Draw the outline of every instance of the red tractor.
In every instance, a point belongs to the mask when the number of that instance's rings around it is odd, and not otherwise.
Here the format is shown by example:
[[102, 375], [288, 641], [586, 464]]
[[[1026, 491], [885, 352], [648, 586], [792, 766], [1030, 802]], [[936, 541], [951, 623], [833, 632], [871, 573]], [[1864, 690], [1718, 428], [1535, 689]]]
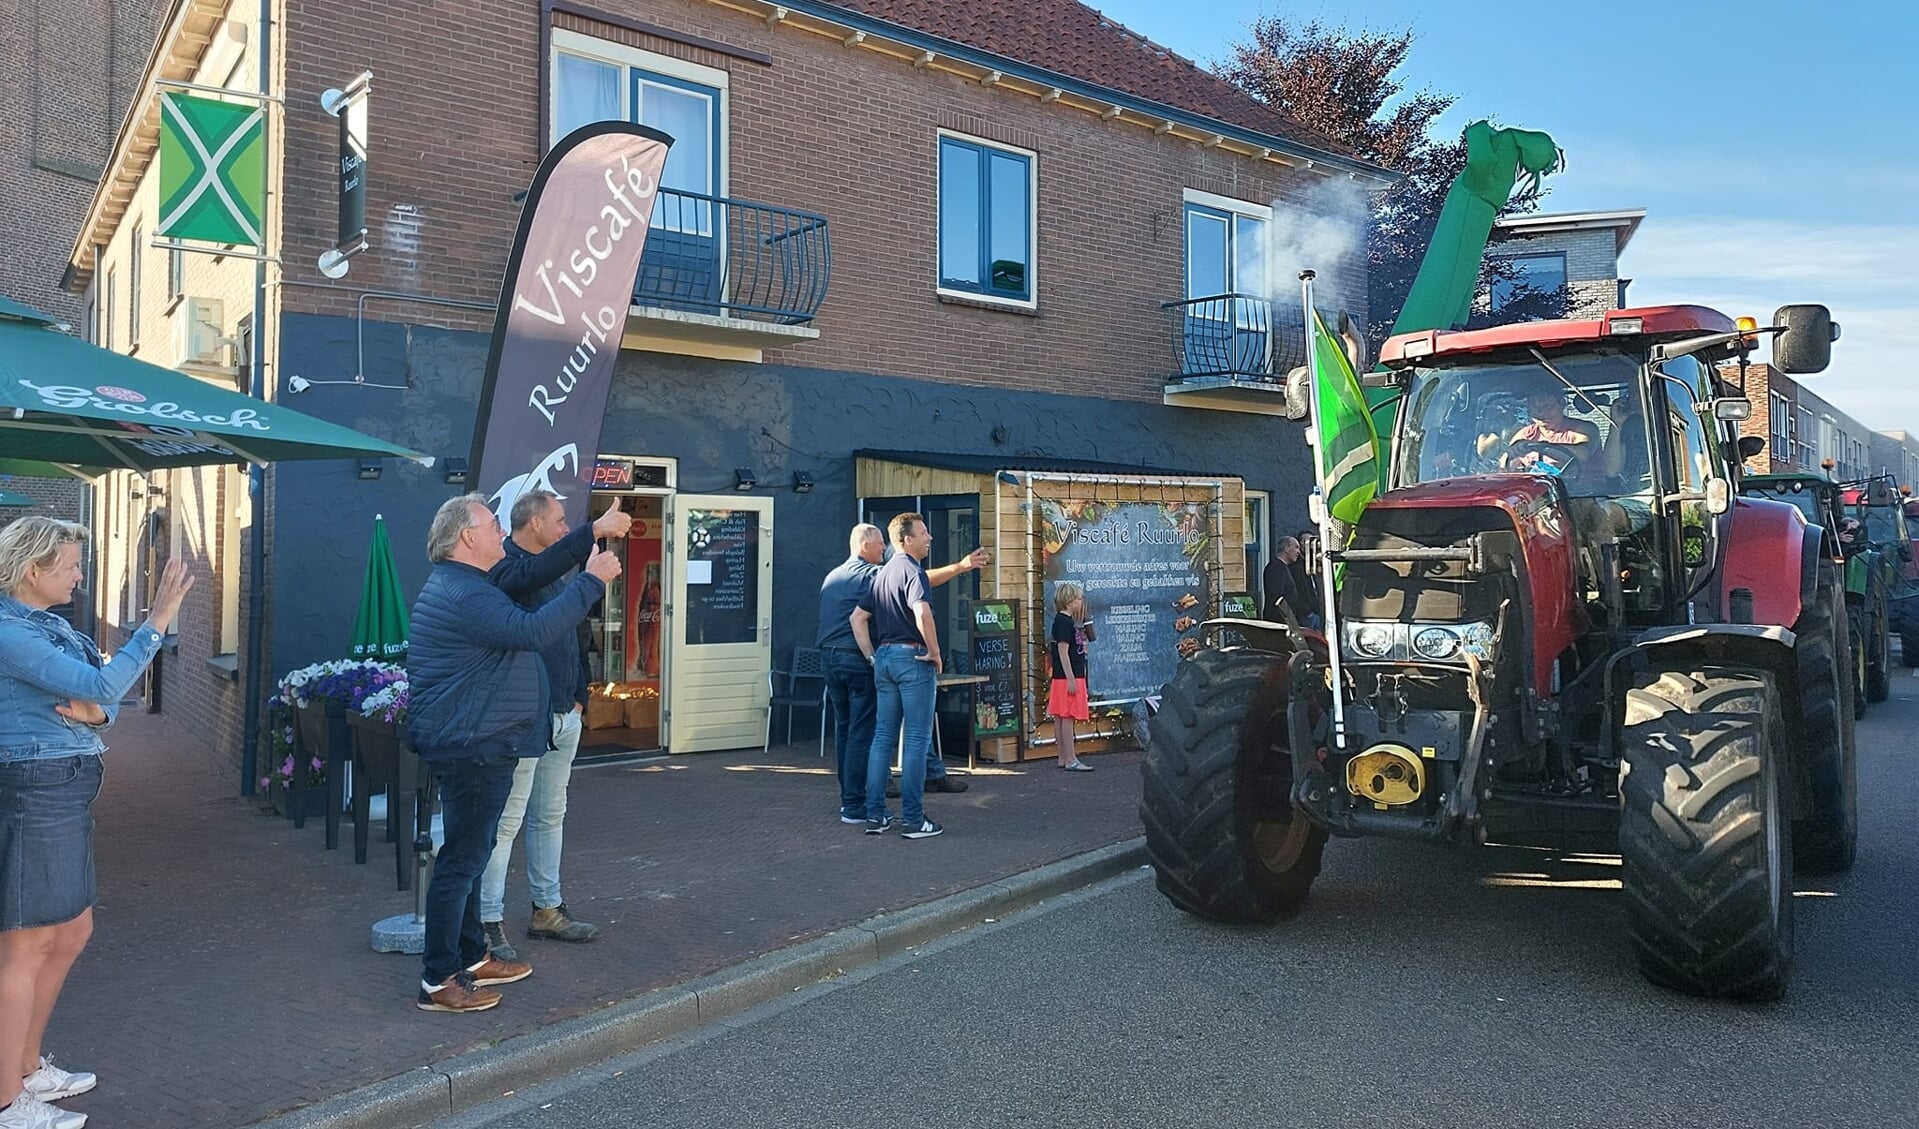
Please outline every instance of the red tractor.
[[[1392, 337], [1367, 383], [1399, 390], [1389, 486], [1327, 550], [1341, 573], [1335, 618], [1323, 635], [1288, 624], [1215, 620], [1230, 645], [1199, 652], [1165, 688], [1150, 730], [1141, 810], [1158, 887], [1179, 909], [1224, 922], [1268, 922], [1292, 917], [1307, 898], [1329, 836], [1376, 836], [1589, 849], [1616, 843], [1632, 941], [1642, 972], [1655, 982], [1699, 995], [1763, 1000], [1785, 990], [1792, 954], [1792, 870], [1845, 871], [1856, 845], [1852, 661], [1834, 536], [1785, 503], [1738, 496], [1739, 465], [1764, 441], [1738, 437], [1746, 357], [1770, 333], [1775, 367], [1792, 374], [1822, 371], [1838, 333], [1824, 306], [1786, 306], [1766, 329], [1698, 306], [1616, 310], [1602, 317]], [[1740, 387], [1718, 375], [1727, 360], [1739, 362]]]

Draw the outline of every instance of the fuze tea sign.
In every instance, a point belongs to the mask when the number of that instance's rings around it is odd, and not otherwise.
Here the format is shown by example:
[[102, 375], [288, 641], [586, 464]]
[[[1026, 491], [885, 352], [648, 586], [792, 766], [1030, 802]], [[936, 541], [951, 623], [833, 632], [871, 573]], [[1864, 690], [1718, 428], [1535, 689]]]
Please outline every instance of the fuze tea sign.
[[1041, 499], [1044, 528], [1044, 615], [1035, 615], [1036, 633], [1044, 636], [1054, 617], [1053, 593], [1058, 582], [1069, 581], [1082, 585], [1095, 638], [1087, 646], [1089, 691], [1093, 701], [1134, 699], [1158, 693], [1174, 674], [1179, 660], [1199, 650], [1198, 624], [1207, 610], [1218, 555], [1207, 503], [1195, 501], [1117, 502]]

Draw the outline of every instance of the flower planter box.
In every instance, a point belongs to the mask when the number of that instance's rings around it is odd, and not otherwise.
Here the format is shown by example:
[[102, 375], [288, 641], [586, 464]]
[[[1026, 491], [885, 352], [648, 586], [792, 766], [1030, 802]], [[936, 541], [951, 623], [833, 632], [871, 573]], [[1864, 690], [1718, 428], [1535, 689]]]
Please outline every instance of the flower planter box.
[[295, 792], [276, 776], [270, 783], [266, 794], [267, 802], [273, 811], [280, 816], [294, 818], [303, 824], [305, 818], [323, 816], [326, 797], [324, 786], [315, 785], [304, 787], [297, 792], [299, 808], [297, 813], [293, 807]]

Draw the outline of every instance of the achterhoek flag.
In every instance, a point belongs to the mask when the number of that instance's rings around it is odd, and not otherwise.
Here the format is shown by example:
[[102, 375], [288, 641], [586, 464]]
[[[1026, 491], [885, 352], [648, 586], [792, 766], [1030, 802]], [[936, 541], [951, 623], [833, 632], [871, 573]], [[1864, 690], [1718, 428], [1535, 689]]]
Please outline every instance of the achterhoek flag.
[[1317, 471], [1329, 515], [1341, 521], [1353, 524], [1376, 494], [1380, 477], [1378, 441], [1357, 377], [1340, 340], [1328, 331], [1316, 310], [1312, 312], [1311, 339], [1315, 399], [1318, 409]]
[[548, 489], [560, 498], [570, 525], [587, 521], [591, 472], [656, 192], [672, 138], [654, 129], [622, 122], [600, 122], [581, 127], [557, 143], [544, 159], [529, 190], [502, 289], [469, 460], [473, 482], [503, 521], [521, 492]]

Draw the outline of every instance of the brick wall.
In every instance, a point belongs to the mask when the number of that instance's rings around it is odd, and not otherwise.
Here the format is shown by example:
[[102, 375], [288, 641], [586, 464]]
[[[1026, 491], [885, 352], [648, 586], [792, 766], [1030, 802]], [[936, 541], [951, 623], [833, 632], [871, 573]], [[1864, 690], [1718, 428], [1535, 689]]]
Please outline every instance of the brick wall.
[[[1282, 224], [1325, 188], [1327, 178], [1170, 137], [878, 54], [695, 0], [622, 1], [606, 11], [772, 57], [771, 65], [560, 16], [577, 30], [729, 73], [731, 196], [821, 212], [831, 220], [834, 272], [815, 341], [768, 352], [767, 361], [1039, 391], [1097, 391], [1109, 397], [1155, 402], [1174, 363], [1171, 324], [1158, 303], [1182, 296], [1182, 189], [1189, 187], [1282, 208]], [[335, 239], [332, 186], [334, 124], [317, 107], [318, 92], [366, 68], [376, 73], [369, 208], [373, 251], [354, 263], [353, 285], [494, 301], [519, 209], [511, 197], [526, 186], [540, 154], [537, 8], [520, 3], [480, 0], [455, 17], [392, 2], [356, 6], [293, 0], [288, 6], [286, 259], [308, 263]], [[1037, 315], [942, 303], [935, 295], [937, 131], [943, 126], [1038, 150]], [[1356, 223], [1343, 261], [1318, 263], [1324, 302], [1364, 316], [1363, 238]], [[285, 292], [289, 311], [352, 314], [350, 294], [295, 286]], [[422, 312], [422, 320], [458, 325], [462, 319]], [[1276, 284], [1289, 300], [1292, 283], [1281, 269]]]
[[32, 217], [32, 222], [10, 224], [6, 253], [0, 256], [0, 293], [82, 327], [85, 310], [81, 297], [58, 289], [68, 254], [151, 45], [160, 0], [22, 0], [0, 22], [0, 185], [0, 214]]

